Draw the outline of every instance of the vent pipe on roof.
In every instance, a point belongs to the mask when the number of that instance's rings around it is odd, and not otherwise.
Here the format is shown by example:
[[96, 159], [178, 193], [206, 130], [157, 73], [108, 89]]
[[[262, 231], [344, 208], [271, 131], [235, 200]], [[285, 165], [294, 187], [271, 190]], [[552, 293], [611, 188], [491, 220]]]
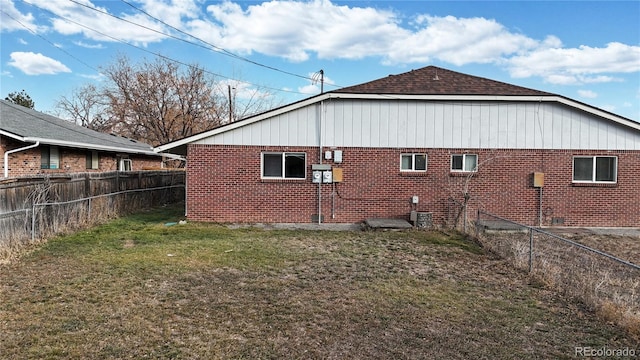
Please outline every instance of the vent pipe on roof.
[[9, 154], [10, 154], [27, 150], [33, 148], [37, 147], [41, 144], [38, 140], [36, 143], [22, 148], [19, 148], [7, 151], [4, 155], [4, 178], [8, 178], [8, 170], [9, 166], [8, 159]]

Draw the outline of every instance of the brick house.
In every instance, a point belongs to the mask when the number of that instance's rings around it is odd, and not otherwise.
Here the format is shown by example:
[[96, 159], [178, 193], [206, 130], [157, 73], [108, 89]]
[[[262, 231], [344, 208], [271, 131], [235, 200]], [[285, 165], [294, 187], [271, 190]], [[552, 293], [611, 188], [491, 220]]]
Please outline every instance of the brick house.
[[442, 224], [451, 218], [452, 204], [468, 201], [468, 210], [481, 209], [528, 225], [599, 226], [640, 227], [640, 123], [562, 96], [430, 66], [322, 94], [158, 147], [157, 151], [170, 151], [187, 155], [187, 217], [196, 221], [233, 222], [323, 222], [352, 223], [376, 217], [409, 219], [411, 211], [432, 212], [434, 224]]
[[117, 136], [97, 132], [62, 119], [14, 104], [0, 99], [0, 170], [0, 178], [16, 177], [39, 174], [82, 172], [97, 172], [121, 170], [140, 170], [148, 168], [160, 168], [162, 164], [162, 156], [154, 151], [150, 145]]

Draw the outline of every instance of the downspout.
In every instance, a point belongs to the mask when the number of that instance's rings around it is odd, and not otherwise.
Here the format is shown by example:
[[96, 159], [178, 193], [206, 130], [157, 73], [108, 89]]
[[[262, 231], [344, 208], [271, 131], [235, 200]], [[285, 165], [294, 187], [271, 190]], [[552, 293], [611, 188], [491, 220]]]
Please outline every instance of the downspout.
[[14, 153], [24, 151], [33, 148], [38, 147], [40, 144], [39, 140], [35, 142], [37, 143], [22, 148], [18, 148], [16, 149], [10, 150], [4, 153], [4, 178], [8, 178], [8, 170], [9, 166], [8, 159], [9, 154], [13, 154]]

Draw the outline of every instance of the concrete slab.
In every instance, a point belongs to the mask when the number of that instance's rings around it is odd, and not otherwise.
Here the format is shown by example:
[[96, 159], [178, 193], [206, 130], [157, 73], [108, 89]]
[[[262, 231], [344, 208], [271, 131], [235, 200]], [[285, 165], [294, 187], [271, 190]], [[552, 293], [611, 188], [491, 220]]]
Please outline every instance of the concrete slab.
[[365, 220], [365, 223], [368, 228], [375, 229], [410, 229], [414, 227], [407, 221], [403, 219], [387, 219], [381, 218], [379, 219], [369, 219]]
[[280, 229], [287, 230], [307, 230], [330, 231], [362, 231], [362, 228], [361, 224], [338, 223], [324, 223], [320, 224], [314, 223], [267, 223], [269, 224], [261, 223], [255, 223], [251, 224], [231, 224], [226, 226], [231, 229], [256, 228], [267, 230], [276, 230]]

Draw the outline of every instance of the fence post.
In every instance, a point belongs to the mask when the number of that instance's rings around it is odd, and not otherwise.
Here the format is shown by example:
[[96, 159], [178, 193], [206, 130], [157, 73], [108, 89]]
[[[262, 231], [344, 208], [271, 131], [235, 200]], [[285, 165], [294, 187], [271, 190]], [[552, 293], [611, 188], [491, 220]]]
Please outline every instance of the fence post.
[[34, 203], [32, 206], [32, 215], [31, 234], [31, 241], [33, 242], [35, 239], [35, 227], [36, 219], [35, 221], [36, 215], [36, 211], [35, 213], [36, 206]]
[[529, 228], [529, 272], [530, 274], [533, 270], [533, 249], [534, 243], [533, 228]]

